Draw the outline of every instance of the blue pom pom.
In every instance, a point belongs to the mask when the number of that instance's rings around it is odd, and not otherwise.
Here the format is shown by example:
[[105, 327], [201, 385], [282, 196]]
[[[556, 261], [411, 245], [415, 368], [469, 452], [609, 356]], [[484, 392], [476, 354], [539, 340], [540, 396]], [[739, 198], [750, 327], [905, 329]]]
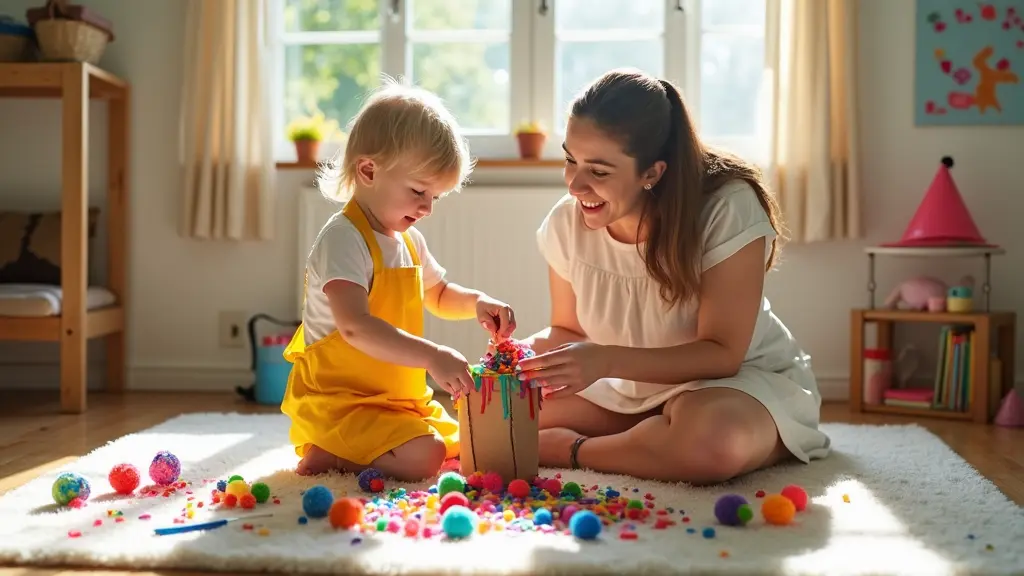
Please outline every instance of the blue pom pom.
[[302, 500], [303, 509], [306, 515], [313, 518], [323, 518], [327, 515], [334, 500], [333, 495], [329, 489], [321, 485], [315, 485], [304, 492]]
[[459, 505], [453, 505], [446, 510], [442, 518], [442, 528], [448, 538], [453, 539], [461, 539], [472, 535], [476, 527], [477, 518], [475, 514], [466, 507]]
[[221, 492], [225, 492], [227, 487], [227, 481], [223, 480], [219, 480], [217, 483], [217, 490]]
[[365, 492], [373, 492], [371, 482], [376, 479], [381, 479], [383, 482], [383, 474], [378, 470], [374, 468], [365, 468], [358, 476], [358, 484], [361, 490]]
[[714, 538], [715, 534], [715, 529], [711, 527], [707, 527], [703, 529], [702, 533], [703, 537], [709, 539]]
[[577, 538], [584, 540], [591, 540], [596, 538], [600, 533], [602, 529], [602, 525], [600, 520], [597, 515], [588, 510], [579, 510], [571, 516], [569, 527], [573, 535]]
[[549, 509], [544, 508], [540, 508], [534, 512], [533, 521], [535, 525], [550, 525], [552, 522], [552, 515]]

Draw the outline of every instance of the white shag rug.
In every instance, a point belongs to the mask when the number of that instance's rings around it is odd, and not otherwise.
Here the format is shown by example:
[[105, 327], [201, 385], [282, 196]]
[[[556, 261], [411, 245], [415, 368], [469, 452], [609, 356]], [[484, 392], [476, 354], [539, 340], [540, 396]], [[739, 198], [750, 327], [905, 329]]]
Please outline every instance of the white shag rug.
[[[723, 486], [708, 488], [635, 481], [629, 478], [562, 470], [562, 480], [613, 488], [632, 498], [654, 497], [649, 519], [633, 523], [637, 539], [620, 539], [620, 524], [607, 525], [596, 541], [581, 541], [562, 533], [493, 531], [456, 542], [441, 537], [411, 538], [401, 533], [359, 533], [332, 528], [326, 518], [300, 523], [302, 491], [318, 483], [329, 487], [336, 496], [361, 494], [354, 476], [330, 475], [306, 479], [292, 474], [297, 459], [287, 443], [287, 420], [283, 415], [187, 414], [114, 442], [0, 497], [0, 563], [146, 569], [170, 568], [238, 572], [397, 574], [830, 574], [1021, 574], [1024, 570], [1024, 512], [932, 434], [918, 426], [864, 426], [825, 424], [835, 451], [825, 460], [776, 467]], [[159, 449], [174, 452], [183, 462], [182, 477], [191, 487], [149, 497], [118, 496], [110, 487], [106, 475], [117, 462], [133, 462], [143, 473], [143, 487], [149, 484], [148, 463]], [[212, 479], [225, 479], [234, 474], [268, 483], [280, 504], [269, 501], [249, 510], [224, 510], [211, 503]], [[789, 526], [768, 526], [761, 515], [758, 489], [772, 494], [791, 482], [805, 487], [812, 502]], [[171, 525], [191, 505], [196, 520], [274, 512], [273, 517], [236, 522], [216, 530], [167, 536], [153, 535], [153, 528]], [[84, 508], [58, 508], [51, 498], [51, 483], [63, 471], [75, 471], [91, 480], [92, 494]], [[754, 506], [755, 518], [743, 528], [718, 525], [712, 511], [717, 498], [726, 493], [742, 493]], [[675, 525], [655, 530], [657, 517], [671, 518]], [[704, 527], [715, 527], [714, 537], [704, 538]], [[663, 517], [655, 511], [672, 507]], [[428, 488], [429, 483], [404, 488]]]

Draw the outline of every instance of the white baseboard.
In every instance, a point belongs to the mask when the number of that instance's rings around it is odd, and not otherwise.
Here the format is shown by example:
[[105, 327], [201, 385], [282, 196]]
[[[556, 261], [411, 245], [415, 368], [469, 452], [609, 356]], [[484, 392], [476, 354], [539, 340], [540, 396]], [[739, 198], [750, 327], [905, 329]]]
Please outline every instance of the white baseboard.
[[[234, 366], [198, 366], [142, 365], [129, 368], [127, 387], [132, 390], [161, 391], [232, 392], [238, 386], [250, 386], [255, 378], [250, 369]], [[59, 367], [54, 364], [2, 364], [0, 368], [0, 389], [59, 389]], [[841, 374], [819, 374], [817, 380], [822, 401], [840, 401], [848, 399], [848, 376]], [[89, 372], [89, 389], [102, 389], [105, 376], [103, 366], [91, 366]], [[1024, 375], [1018, 375], [1017, 382], [1018, 388], [1024, 387]], [[435, 384], [428, 378], [432, 388], [438, 390]]]

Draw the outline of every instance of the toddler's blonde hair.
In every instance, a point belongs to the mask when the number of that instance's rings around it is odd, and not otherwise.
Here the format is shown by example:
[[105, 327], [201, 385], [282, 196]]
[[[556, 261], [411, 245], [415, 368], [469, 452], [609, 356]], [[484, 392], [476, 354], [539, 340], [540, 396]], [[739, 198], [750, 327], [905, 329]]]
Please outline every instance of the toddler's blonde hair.
[[427, 90], [385, 77], [381, 87], [373, 91], [349, 125], [346, 146], [333, 160], [320, 168], [317, 178], [317, 186], [322, 195], [341, 203], [351, 199], [356, 183], [357, 162], [360, 157], [370, 157], [382, 170], [390, 170], [403, 161], [411, 163], [410, 177], [429, 179], [451, 179], [455, 181], [452, 191], [458, 192], [465, 184], [474, 167], [465, 138], [457, 121], [438, 96]]

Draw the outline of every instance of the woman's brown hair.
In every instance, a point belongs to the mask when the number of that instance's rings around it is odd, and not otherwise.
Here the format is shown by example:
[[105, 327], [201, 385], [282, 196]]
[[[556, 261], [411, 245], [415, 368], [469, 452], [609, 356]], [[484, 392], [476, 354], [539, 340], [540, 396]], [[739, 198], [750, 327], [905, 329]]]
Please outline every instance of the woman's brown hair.
[[[755, 165], [727, 152], [711, 149], [699, 139], [679, 90], [671, 82], [656, 79], [638, 70], [613, 70], [598, 78], [573, 101], [570, 117], [585, 119], [622, 146], [625, 153], [636, 160], [637, 175], [642, 174], [660, 160], [666, 163], [665, 171], [644, 202], [640, 228], [648, 231], [643, 255], [648, 272], [660, 283], [662, 298], [669, 304], [685, 302], [699, 293], [700, 269], [703, 250], [699, 220], [705, 202], [709, 195], [731, 180], [742, 179], [753, 187], [779, 239], [783, 234], [780, 210], [774, 197], [768, 192], [760, 171]], [[778, 239], [772, 241], [766, 272], [773, 266], [778, 246]]]

